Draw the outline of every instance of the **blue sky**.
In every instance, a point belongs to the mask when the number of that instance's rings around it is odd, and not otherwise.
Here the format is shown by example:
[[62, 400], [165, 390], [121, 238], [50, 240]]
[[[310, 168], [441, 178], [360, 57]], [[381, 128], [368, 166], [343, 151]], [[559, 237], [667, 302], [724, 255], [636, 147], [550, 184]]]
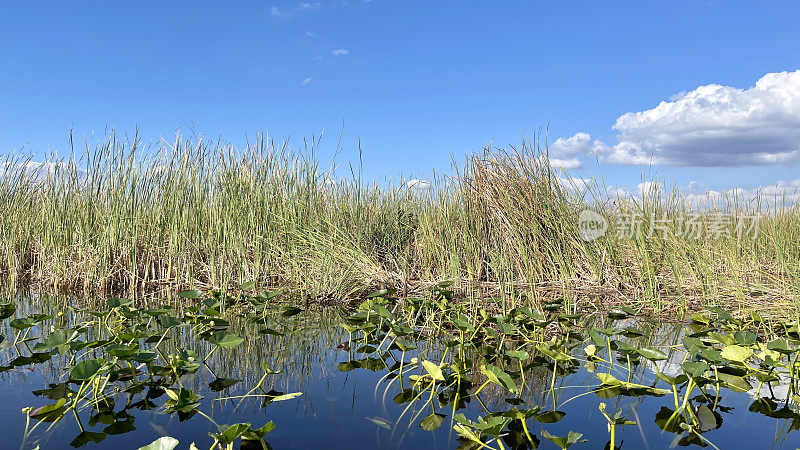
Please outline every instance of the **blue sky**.
[[[320, 159], [331, 158], [344, 122], [343, 160], [358, 161], [358, 140], [362, 144], [364, 176], [378, 180], [429, 176], [431, 169], [448, 170], [451, 159], [482, 148], [488, 141], [504, 148], [546, 128], [550, 142], [577, 136], [556, 146], [574, 177], [590, 177], [601, 171], [608, 184], [631, 186], [655, 176], [683, 186], [693, 181], [713, 189], [765, 186], [799, 179], [797, 159], [800, 148], [800, 75], [800, 2], [675, 1], [669, 2], [504, 2], [351, 0], [331, 2], [49, 2], [5, 1], [0, 6], [0, 152], [66, 153], [70, 128], [79, 140], [96, 141], [108, 127], [131, 135], [137, 126], [145, 140], [171, 139], [178, 128], [238, 143], [260, 131], [301, 144], [303, 138], [325, 131]], [[594, 162], [593, 151], [599, 151], [600, 167]], [[696, 89], [715, 83], [721, 89]]]

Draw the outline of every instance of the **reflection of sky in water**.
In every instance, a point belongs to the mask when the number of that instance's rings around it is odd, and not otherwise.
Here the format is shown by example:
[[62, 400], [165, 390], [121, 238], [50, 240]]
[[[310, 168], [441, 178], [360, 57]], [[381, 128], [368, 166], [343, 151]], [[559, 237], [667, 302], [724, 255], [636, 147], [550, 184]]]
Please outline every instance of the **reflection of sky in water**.
[[[669, 358], [657, 362], [645, 361], [644, 365], [650, 373], [644, 376], [650, 379], [658, 372], [671, 376], [676, 376], [684, 373], [681, 364], [687, 359], [687, 353], [683, 350], [669, 347], [679, 344], [686, 333], [679, 327], [669, 325], [656, 328], [651, 332], [652, 343], [647, 345], [654, 345], [666, 353]], [[785, 401], [789, 392], [790, 384], [787, 372], [786, 376], [781, 376], [779, 381], [773, 381], [770, 386], [766, 383], [761, 384], [750, 382], [753, 388], [747, 392], [752, 399], [762, 397], [769, 397]]]
[[[260, 337], [261, 346], [242, 352], [216, 353], [209, 363], [217, 376], [237, 378], [251, 371], [244, 381], [221, 393], [213, 393], [207, 386], [214, 378], [209, 370], [201, 369], [196, 375], [182, 378], [185, 386], [204, 396], [201, 409], [218, 423], [251, 422], [256, 428], [271, 420], [278, 426], [266, 439], [276, 449], [324, 448], [329, 449], [455, 448], [457, 444], [451, 422], [452, 412], [437, 406], [437, 411], [447, 415], [443, 426], [434, 432], [423, 431], [418, 425], [419, 420], [430, 413], [429, 407], [410, 425], [410, 419], [420, 411], [412, 407], [398, 420], [406, 406], [391, 401], [400, 391], [399, 385], [382, 379], [385, 373], [359, 369], [349, 372], [338, 372], [337, 363], [347, 360], [347, 352], [334, 347], [347, 339], [347, 334], [339, 330], [335, 316], [317, 331], [305, 324], [295, 335], [282, 339]], [[610, 412], [620, 409], [625, 417], [637, 421], [638, 425], [617, 427], [617, 442], [624, 440], [624, 449], [661, 449], [675, 447], [676, 435], [660, 430], [653, 421], [662, 406], [672, 407], [672, 396], [599, 398], [586, 386], [596, 386], [599, 380], [582, 366], [578, 373], [557, 380], [556, 406], [567, 414], [559, 423], [543, 425], [529, 420], [530, 431], [541, 438], [540, 448], [556, 448], [540, 435], [542, 427], [553, 435], [564, 436], [571, 430], [582, 433], [589, 441], [572, 448], [600, 448], [609, 439], [605, 420], [598, 410], [600, 402], [606, 403]], [[794, 448], [800, 445], [800, 432], [793, 432], [783, 441], [789, 422], [749, 412], [752, 396], [725, 391], [718, 405], [731, 408], [722, 414], [722, 427], [703, 434], [719, 448]], [[160, 407], [151, 411], [130, 411], [135, 417], [136, 431], [109, 437], [99, 444], [88, 443], [84, 448], [134, 448], [144, 445], [165, 434], [178, 438], [182, 449], [192, 442], [205, 449], [212, 441], [207, 433], [218, 431], [206, 418], [196, 415], [182, 424], [177, 418], [160, 412], [166, 396], [153, 400]], [[0, 424], [5, 434], [7, 447], [19, 448], [26, 422], [21, 408], [47, 404], [49, 400], [30, 394], [32, 390], [46, 388], [49, 380], [61, 373], [55, 367], [48, 369], [47, 376], [38, 368], [0, 373]], [[257, 371], [263, 361], [285, 373], [268, 378], [269, 387], [284, 392], [304, 392], [300, 398], [262, 407], [258, 399], [214, 401], [220, 397], [244, 395], [260, 375]], [[41, 444], [42, 448], [66, 448], [80, 430], [72, 416], [68, 415], [47, 433], [42, 426], [24, 447]], [[550, 371], [538, 367], [527, 375], [529, 389], [526, 400], [547, 410], [553, 409], [553, 399], [548, 394]], [[511, 409], [498, 389], [488, 386], [482, 393], [485, 406], [491, 410]], [[648, 344], [662, 349], [679, 341], [680, 333], [671, 327], [660, 327], [656, 333], [656, 341]], [[644, 363], [634, 368], [633, 381], [648, 384], [654, 378], [652, 367]], [[668, 360], [659, 363], [660, 371], [674, 375], [684, 355], [674, 351]], [[486, 413], [476, 400], [463, 411], [471, 420]], [[612, 373], [624, 380], [628, 373], [625, 365], [615, 363]], [[88, 429], [88, 412], [83, 412], [80, 418]], [[99, 431], [105, 425], [97, 424], [92, 430]], [[1, 334], [10, 335], [6, 328]]]

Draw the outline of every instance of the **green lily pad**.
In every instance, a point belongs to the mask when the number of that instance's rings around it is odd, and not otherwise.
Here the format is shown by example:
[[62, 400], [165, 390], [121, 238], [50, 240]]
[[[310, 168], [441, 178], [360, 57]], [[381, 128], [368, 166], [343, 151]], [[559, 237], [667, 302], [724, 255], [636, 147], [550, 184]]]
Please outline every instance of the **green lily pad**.
[[0, 306], [0, 320], [2, 320], [10, 317], [14, 314], [16, 310], [16, 306], [14, 304], [10, 303], [1, 303]]
[[752, 357], [753, 353], [751, 349], [737, 345], [729, 345], [722, 349], [721, 353], [722, 357], [732, 361], [743, 362]]
[[270, 432], [275, 429], [275, 424], [271, 421], [260, 428], [256, 429], [251, 428], [243, 433], [242, 433], [241, 437], [243, 441], [263, 441], [263, 437]]
[[576, 443], [587, 441], [581, 439], [583, 435], [582, 433], [577, 433], [569, 430], [568, 436], [564, 437], [558, 437], [551, 434], [545, 430], [542, 430], [542, 436], [549, 440], [559, 447], [560, 449], [565, 450]]
[[443, 421], [446, 416], [442, 414], [433, 413], [423, 419], [420, 423], [420, 427], [427, 431], [432, 431], [439, 428]]
[[516, 394], [518, 390], [516, 385], [510, 375], [494, 365], [483, 365], [480, 369], [483, 374], [492, 382], [506, 389], [515, 394]]
[[535, 415], [535, 420], [541, 423], [555, 423], [561, 420], [566, 414], [565, 412], [556, 410], [550, 410], [552, 411], [547, 411], [539, 413]]
[[145, 446], [139, 448], [138, 450], [172, 450], [176, 448], [179, 443], [178, 439], [168, 436], [162, 436], [151, 443]]
[[82, 361], [75, 365], [71, 371], [70, 376], [72, 380], [82, 381], [90, 379], [97, 374], [104, 365], [105, 365], [106, 361], [102, 359], [91, 359]]
[[245, 340], [236, 334], [224, 331], [218, 331], [213, 333], [209, 338], [208, 341], [219, 346], [220, 347], [228, 349], [233, 348], [241, 344]]
[[43, 422], [54, 422], [59, 420], [63, 415], [66, 410], [65, 406], [66, 402], [66, 398], [62, 398], [55, 403], [37, 408], [29, 411], [28, 414], [30, 417]]
[[650, 347], [645, 347], [637, 350], [637, 352], [643, 357], [651, 361], [658, 361], [667, 359], [667, 355], [663, 351]]
[[201, 298], [203, 294], [201, 291], [197, 290], [184, 290], [177, 293], [178, 296], [183, 298], [190, 299], [196, 299]]
[[210, 432], [210, 436], [214, 438], [218, 442], [223, 445], [233, 444], [232, 443], [250, 429], [250, 423], [237, 423], [223, 428], [221, 427], [222, 432], [215, 434]]
[[444, 381], [445, 379], [442, 371], [439, 365], [430, 361], [422, 361], [422, 366], [434, 380], [439, 381]]

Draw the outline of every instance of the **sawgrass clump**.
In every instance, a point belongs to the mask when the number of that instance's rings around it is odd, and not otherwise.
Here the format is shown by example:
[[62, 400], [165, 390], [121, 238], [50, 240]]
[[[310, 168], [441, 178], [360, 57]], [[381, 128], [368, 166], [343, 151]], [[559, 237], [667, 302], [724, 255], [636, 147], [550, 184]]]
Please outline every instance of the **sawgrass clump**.
[[[785, 314], [795, 313], [800, 272], [800, 214], [790, 195], [765, 203], [763, 198], [747, 201], [734, 195], [715, 197], [698, 206], [676, 192], [648, 192], [641, 196], [609, 197], [600, 180], [574, 180], [552, 168], [536, 141], [508, 150], [488, 148], [453, 166], [452, 175], [432, 179], [428, 188], [364, 183], [358, 174], [338, 180], [314, 158], [314, 149], [292, 150], [261, 137], [241, 149], [200, 140], [181, 140], [155, 148], [142, 148], [137, 141], [127, 142], [111, 137], [82, 155], [38, 166], [21, 157], [9, 157], [0, 167], [0, 272], [6, 284], [36, 283], [53, 289], [130, 295], [147, 290], [192, 287], [224, 289], [252, 279], [265, 286], [282, 286], [309, 300], [336, 301], [355, 297], [377, 288], [396, 288], [402, 296], [453, 279], [457, 291], [474, 300], [501, 295], [513, 303], [536, 301], [555, 296], [579, 306], [642, 302], [656, 310], [722, 304], [744, 308], [769, 305]], [[579, 214], [590, 207], [610, 224], [606, 234], [589, 242], [580, 238]], [[757, 227], [741, 235], [736, 218], [760, 216]], [[632, 216], [643, 225], [642, 232], [624, 237], [621, 229]], [[703, 231], [689, 236], [683, 229], [688, 216]], [[721, 214], [727, 218], [721, 234], [716, 220]], [[646, 226], [659, 223], [657, 232], [649, 233]]]

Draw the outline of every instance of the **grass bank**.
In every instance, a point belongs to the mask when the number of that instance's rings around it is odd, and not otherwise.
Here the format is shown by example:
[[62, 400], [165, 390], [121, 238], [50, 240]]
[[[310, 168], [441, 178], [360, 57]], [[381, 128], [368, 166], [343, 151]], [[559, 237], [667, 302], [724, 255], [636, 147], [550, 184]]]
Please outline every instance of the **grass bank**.
[[[195, 287], [225, 289], [246, 281], [285, 287], [308, 299], [339, 302], [382, 286], [410, 295], [442, 280], [453, 280], [460, 293], [475, 300], [500, 295], [512, 302], [540, 301], [555, 297], [586, 308], [636, 302], [658, 311], [693, 308], [703, 305], [723, 305], [730, 308], [769, 308], [787, 315], [796, 314], [800, 271], [800, 217], [796, 204], [784, 198], [752, 201], [725, 195], [701, 205], [691, 204], [676, 192], [625, 197], [608, 197], [601, 181], [570, 180], [550, 166], [535, 142], [509, 151], [491, 148], [453, 165], [452, 175], [435, 179], [427, 189], [364, 183], [357, 174], [336, 181], [314, 156], [313, 148], [296, 152], [261, 138], [238, 150], [225, 145], [186, 140], [147, 149], [111, 138], [80, 155], [36, 169], [24, 158], [10, 158], [0, 166], [0, 268], [5, 284], [36, 283], [49, 289], [132, 295], [150, 289]], [[591, 241], [581, 236], [582, 210], [593, 209], [608, 225], [608, 231]], [[742, 220], [759, 216], [757, 226], [742, 226]]]

